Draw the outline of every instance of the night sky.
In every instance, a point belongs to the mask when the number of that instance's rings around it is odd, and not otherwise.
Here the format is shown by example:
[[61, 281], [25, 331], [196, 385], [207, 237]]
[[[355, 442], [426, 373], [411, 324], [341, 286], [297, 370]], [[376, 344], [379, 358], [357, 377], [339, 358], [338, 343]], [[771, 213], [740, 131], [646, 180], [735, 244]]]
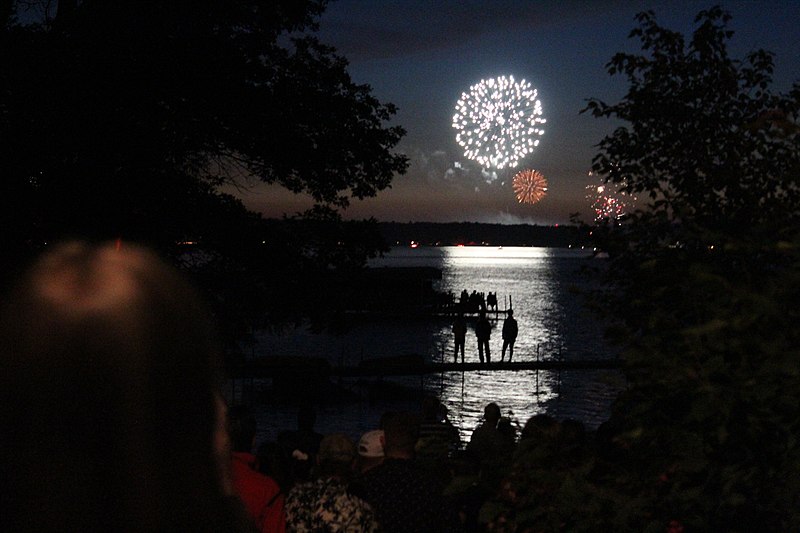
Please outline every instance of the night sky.
[[[585, 186], [595, 181], [588, 174], [598, 141], [615, 127], [615, 123], [579, 113], [592, 96], [610, 103], [620, 100], [627, 88], [623, 77], [609, 77], [604, 66], [617, 51], [637, 52], [639, 41], [628, 38], [636, 13], [652, 8], [660, 24], [690, 36], [696, 14], [714, 2], [683, 1], [455, 0], [333, 0], [321, 20], [320, 38], [348, 59], [354, 82], [371, 85], [375, 96], [400, 108], [392, 124], [399, 124], [408, 131], [397, 150], [410, 156], [410, 169], [375, 198], [352, 204], [344, 216], [357, 219], [374, 217], [381, 221], [465, 222], [551, 224], [568, 223], [570, 213], [581, 212], [590, 221]], [[547, 123], [538, 148], [518, 168], [497, 171], [495, 179], [464, 157], [451, 124], [457, 98], [480, 79], [508, 75], [531, 82], [537, 88]], [[730, 56], [741, 59], [746, 52], [759, 48], [775, 52], [775, 90], [786, 91], [800, 76], [800, 0], [721, 2], [733, 17], [728, 27], [735, 32], [729, 48]], [[271, 218], [304, 210], [309, 201], [275, 187], [261, 186], [241, 195], [247, 206]], [[538, 170], [548, 179], [548, 195], [536, 205], [518, 204], [511, 186], [513, 173], [526, 167]]]

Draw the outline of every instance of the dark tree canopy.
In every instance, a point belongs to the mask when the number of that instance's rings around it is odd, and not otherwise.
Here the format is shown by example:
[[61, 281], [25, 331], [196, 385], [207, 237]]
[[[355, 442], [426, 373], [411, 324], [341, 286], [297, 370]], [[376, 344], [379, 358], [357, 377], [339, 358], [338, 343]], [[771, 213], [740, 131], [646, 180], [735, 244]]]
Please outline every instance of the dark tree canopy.
[[[249, 175], [312, 196], [322, 207], [345, 208], [351, 198], [366, 198], [389, 186], [394, 173], [405, 172], [406, 157], [391, 152], [404, 132], [399, 126], [386, 126], [396, 109], [373, 98], [369, 86], [353, 84], [346, 70], [347, 62], [309, 33], [326, 4], [325, 0], [197, 2], [166, 0], [157, 2], [75, 0], [58, 2], [55, 15], [45, 2], [15, 2], [16, 12], [0, 30], [0, 189], [3, 244], [19, 249], [66, 235], [134, 238], [166, 248], [181, 240], [208, 239], [224, 225], [229, 232], [246, 213], [236, 200], [218, 192], [217, 186]], [[30, 4], [38, 4], [41, 20], [30, 22]]]
[[796, 530], [800, 525], [800, 484], [792, 473], [800, 469], [800, 358], [796, 299], [800, 293], [800, 183], [800, 83], [783, 95], [772, 92], [772, 54], [758, 49], [741, 60], [728, 57], [729, 15], [718, 7], [699, 13], [691, 40], [658, 24], [652, 11], [640, 14], [632, 36], [642, 41], [642, 54], [616, 54], [608, 65], [609, 74], [626, 76], [630, 87], [623, 99], [614, 105], [591, 99], [587, 109], [596, 116], [620, 119], [624, 124], [600, 142], [593, 168], [648, 200], [639, 211], [620, 223], [594, 229], [598, 244], [611, 252], [610, 304], [605, 313], [619, 319], [619, 338], [624, 345], [628, 390], [621, 396], [611, 421], [618, 462], [615, 473], [603, 479], [613, 514], [607, 515], [615, 529], [664, 530], [672, 520], [692, 531]]
[[[388, 187], [393, 176], [406, 170], [407, 159], [393, 150], [405, 131], [389, 124], [396, 107], [376, 100], [368, 85], [354, 84], [347, 72], [347, 61], [313, 35], [327, 0], [161, 0], [144, 2], [131, 0], [18, 0], [0, 2], [0, 249], [0, 284], [6, 282], [26, 259], [48, 243], [65, 238], [130, 240], [149, 244], [190, 270], [211, 299], [231, 347], [238, 346], [243, 334], [252, 329], [315, 317], [328, 321], [340, 277], [349, 278], [383, 247], [375, 221], [342, 222], [341, 212], [351, 200], [373, 196]], [[254, 178], [311, 196], [317, 205], [310, 211], [282, 224], [262, 220], [231, 195], [220, 192], [220, 186]]]
[[614, 105], [591, 99], [587, 108], [597, 117], [613, 117], [626, 123], [600, 142], [600, 154], [595, 158], [593, 169], [650, 201], [645, 217], [659, 217], [672, 229], [662, 237], [680, 240], [690, 236], [673, 231], [677, 228], [707, 231], [700, 244], [714, 244], [713, 239], [727, 239], [749, 227], [778, 229], [780, 225], [796, 223], [800, 212], [800, 155], [798, 151], [797, 118], [800, 111], [800, 86], [796, 85], [788, 95], [775, 94], [770, 90], [773, 68], [772, 54], [762, 50], [752, 51], [743, 61], [728, 57], [727, 40], [733, 35], [726, 25], [731, 16], [717, 7], [698, 14], [696, 31], [688, 43], [682, 35], [658, 25], [652, 11], [638, 14], [639, 27], [630, 34], [641, 41], [644, 55], [618, 53], [608, 65], [609, 74], [625, 76], [631, 86], [625, 98]]

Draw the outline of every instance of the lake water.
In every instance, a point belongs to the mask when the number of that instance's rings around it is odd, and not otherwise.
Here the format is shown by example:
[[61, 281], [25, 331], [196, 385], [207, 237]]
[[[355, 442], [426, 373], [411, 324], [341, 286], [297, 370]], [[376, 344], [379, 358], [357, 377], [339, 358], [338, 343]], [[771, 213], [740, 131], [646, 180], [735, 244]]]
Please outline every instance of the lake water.
[[[603, 341], [603, 323], [583, 306], [583, 292], [597, 282], [585, 273], [586, 268], [603, 267], [602, 259], [593, 259], [588, 251], [556, 248], [471, 246], [467, 247], [396, 247], [386, 257], [372, 261], [371, 266], [415, 267], [426, 266], [442, 269], [442, 279], [434, 282], [434, 289], [459, 295], [462, 290], [497, 293], [500, 309], [506, 309], [510, 300], [520, 327], [513, 360], [520, 361], [561, 357], [566, 360], [614, 358], [615, 352]], [[620, 372], [604, 370], [568, 371], [473, 371], [384, 380], [385, 389], [399, 385], [436, 394], [448, 409], [450, 421], [458, 427], [465, 443], [479, 422], [485, 405], [493, 401], [499, 405], [503, 413], [522, 424], [533, 414], [546, 413], [560, 419], [573, 418], [581, 421], [591, 430], [607, 418], [611, 403], [622, 386]], [[324, 357], [334, 364], [354, 365], [367, 358], [422, 354], [429, 361], [453, 360], [452, 324], [448, 318], [410, 318], [364, 320], [345, 335], [316, 335], [304, 330], [296, 330], [285, 335], [261, 335], [253, 351], [256, 356], [281, 355]], [[411, 397], [319, 404], [317, 430], [323, 433], [342, 431], [356, 438], [362, 433], [375, 428], [382, 412], [403, 409], [419, 410], [419, 400]], [[294, 428], [295, 407], [277, 402], [260, 402], [255, 406], [259, 424], [259, 440], [272, 440], [280, 430]], [[503, 315], [493, 321], [491, 344], [492, 360], [499, 360], [502, 343], [501, 332]], [[466, 347], [466, 361], [478, 361], [473, 324], [469, 322]], [[367, 385], [362, 381], [343, 384], [356, 390]], [[253, 388], [268, 387], [267, 382], [256, 382]]]

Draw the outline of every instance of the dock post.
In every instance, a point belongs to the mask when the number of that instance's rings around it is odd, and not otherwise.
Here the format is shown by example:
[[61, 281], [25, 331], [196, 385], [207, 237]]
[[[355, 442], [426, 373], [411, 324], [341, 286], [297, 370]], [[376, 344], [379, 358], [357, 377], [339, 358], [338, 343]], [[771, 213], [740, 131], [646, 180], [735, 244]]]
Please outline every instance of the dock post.
[[440, 398], [443, 393], [444, 387], [444, 380], [445, 348], [445, 344], [441, 344], [441, 361], [442, 368], [441, 366], [440, 381]]
[[[557, 394], [560, 401], [561, 372], [561, 366], [560, 364], [558, 368], [557, 383]], [[560, 344], [559, 347], [558, 358], [559, 362], [562, 362], [563, 360], [562, 352], [563, 344]]]

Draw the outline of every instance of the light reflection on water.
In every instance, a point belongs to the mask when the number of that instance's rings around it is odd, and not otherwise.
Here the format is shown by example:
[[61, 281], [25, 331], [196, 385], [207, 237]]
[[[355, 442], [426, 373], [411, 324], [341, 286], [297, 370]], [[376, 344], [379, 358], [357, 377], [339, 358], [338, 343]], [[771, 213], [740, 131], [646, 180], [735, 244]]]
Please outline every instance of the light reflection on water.
[[[513, 360], [521, 361], [559, 357], [569, 360], [613, 357], [602, 338], [602, 325], [583, 308], [578, 291], [591, 286], [592, 281], [577, 272], [581, 265], [593, 262], [588, 253], [579, 250], [521, 247], [424, 247], [420, 248], [395, 248], [387, 257], [373, 261], [372, 266], [430, 266], [442, 269], [442, 280], [435, 283], [433, 288], [459, 296], [461, 291], [496, 292], [501, 310], [511, 301], [520, 327]], [[437, 393], [448, 408], [451, 421], [459, 428], [465, 441], [480, 421], [485, 404], [493, 401], [522, 425], [533, 414], [545, 412], [559, 418], [576, 418], [593, 429], [607, 417], [609, 405], [622, 385], [617, 371], [481, 371], [396, 379], [391, 381]], [[314, 335], [299, 330], [283, 337], [267, 336], [260, 339], [258, 354], [326, 356], [333, 364], [353, 365], [366, 358], [415, 354], [432, 361], [453, 360], [453, 345], [450, 320], [410, 317], [405, 320], [366, 320], [344, 336]], [[374, 427], [383, 411], [411, 408], [416, 409], [419, 404], [399, 401], [392, 404], [321, 406], [318, 427], [321, 432], [343, 431], [355, 437]], [[274, 431], [294, 427], [293, 409], [273, 405], [260, 414], [262, 438], [272, 438]], [[501, 315], [494, 320], [490, 346], [493, 360], [499, 360], [502, 341], [500, 333], [503, 319]], [[477, 346], [471, 321], [467, 333], [466, 361], [477, 361]]]
[[[515, 346], [516, 359], [521, 361], [535, 359], [536, 347], [549, 343], [560, 346], [562, 340], [559, 324], [567, 318], [562, 304], [557, 297], [561, 290], [554, 257], [556, 250], [545, 248], [522, 248], [451, 247], [444, 248], [443, 273], [440, 290], [458, 295], [465, 288], [469, 292], [476, 288], [480, 292], [496, 292], [499, 306], [504, 309], [508, 307], [507, 301], [513, 304], [520, 331]], [[494, 326], [490, 348], [498, 344], [502, 346], [500, 335], [503, 318], [493, 322]], [[448, 339], [449, 331], [441, 331], [439, 337], [443, 342]]]

